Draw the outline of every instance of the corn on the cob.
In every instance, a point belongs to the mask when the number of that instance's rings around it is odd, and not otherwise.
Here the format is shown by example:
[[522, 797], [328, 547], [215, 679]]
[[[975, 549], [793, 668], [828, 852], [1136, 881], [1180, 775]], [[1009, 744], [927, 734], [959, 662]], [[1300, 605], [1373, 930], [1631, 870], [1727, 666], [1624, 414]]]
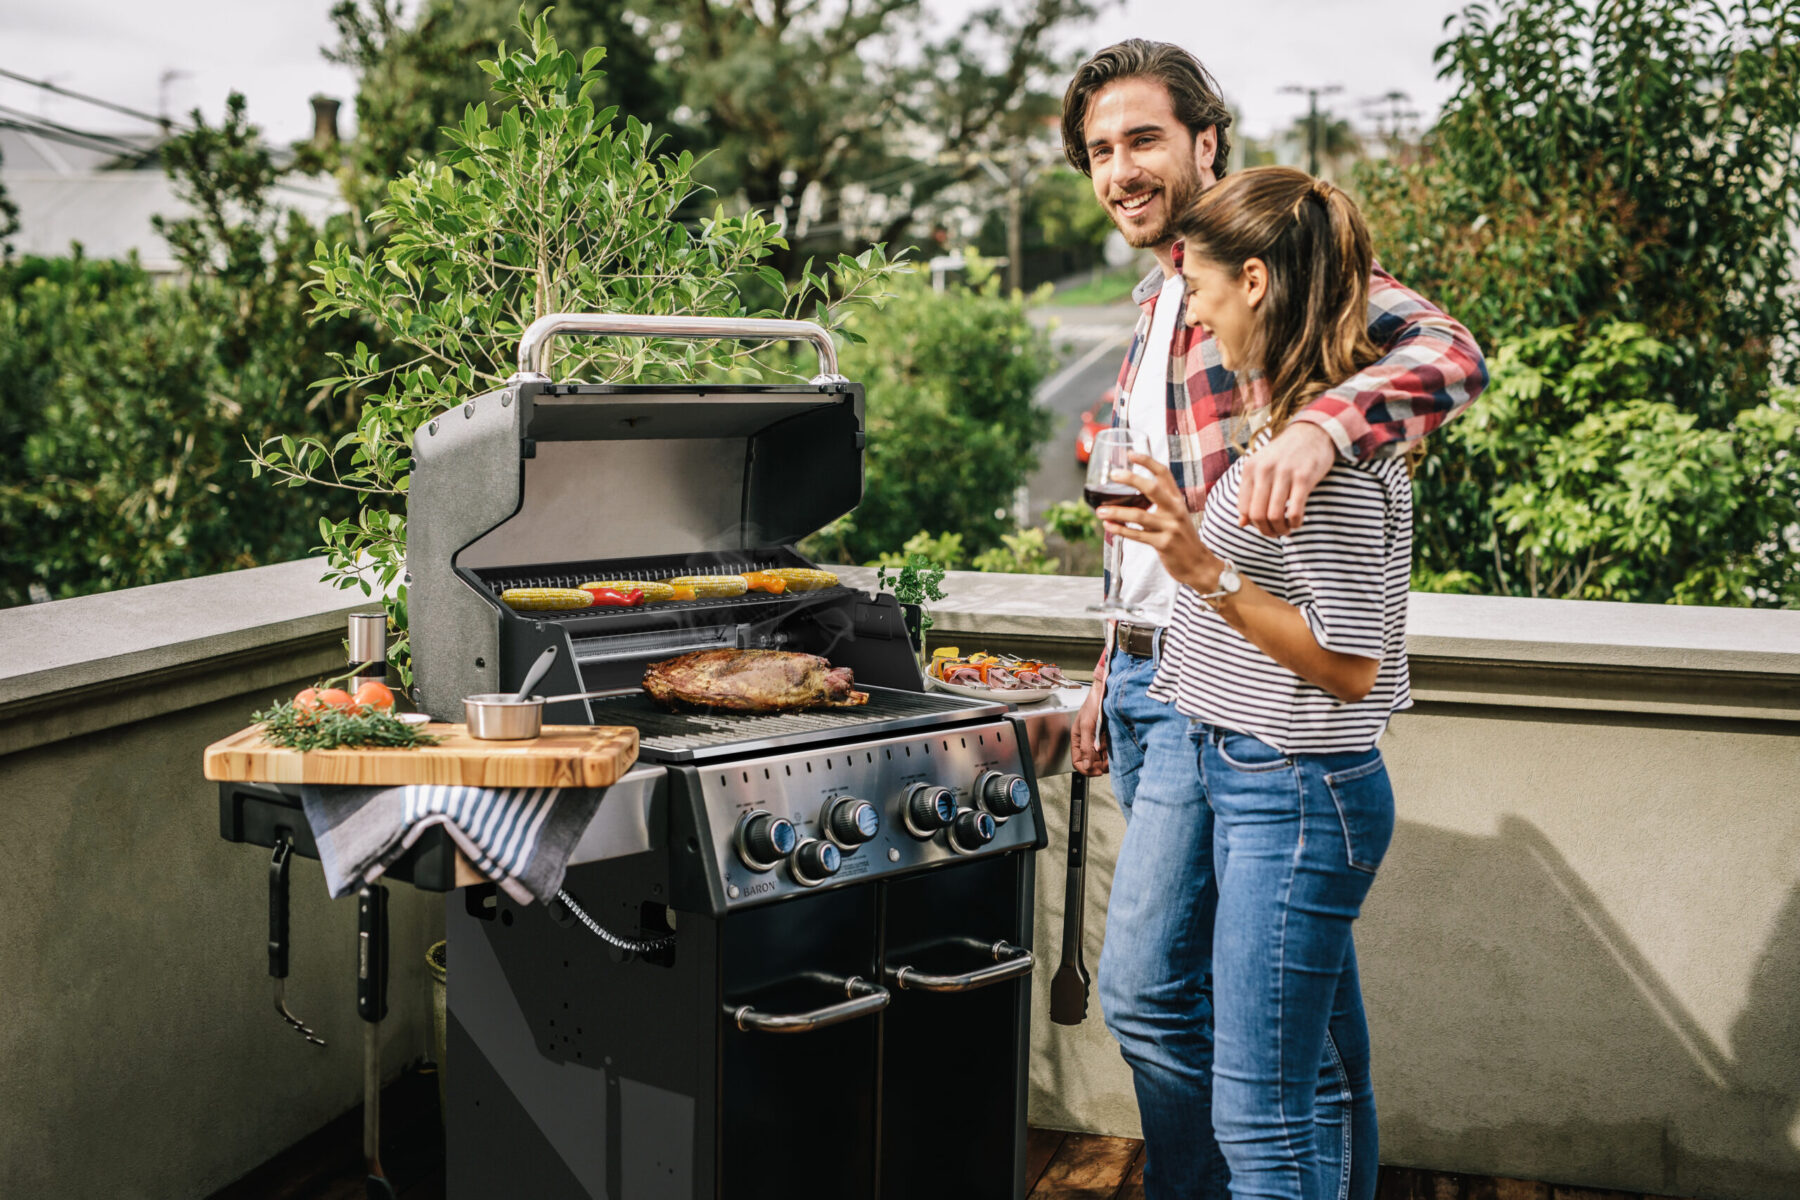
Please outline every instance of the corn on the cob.
[[691, 588], [697, 598], [731, 597], [744, 594], [748, 589], [748, 582], [742, 575], [692, 575], [672, 578], [666, 581], [670, 586]]
[[610, 589], [624, 593], [633, 590], [643, 591], [643, 599], [646, 604], [663, 602], [675, 599], [675, 588], [666, 582], [629, 580], [588, 581], [579, 585], [582, 589], [596, 588]]
[[813, 591], [836, 586], [840, 581], [835, 574], [822, 570], [806, 568], [775, 568], [761, 573], [782, 579], [790, 591]]
[[511, 588], [503, 591], [501, 597], [504, 603], [517, 610], [564, 610], [585, 608], [593, 605], [592, 593], [578, 589], [548, 588]]

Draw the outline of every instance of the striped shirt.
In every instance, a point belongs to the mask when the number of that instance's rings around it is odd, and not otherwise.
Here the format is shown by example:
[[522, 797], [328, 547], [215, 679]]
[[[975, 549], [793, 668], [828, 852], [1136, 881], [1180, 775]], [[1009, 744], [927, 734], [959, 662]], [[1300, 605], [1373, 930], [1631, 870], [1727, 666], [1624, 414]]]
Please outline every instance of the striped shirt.
[[1174, 704], [1184, 715], [1257, 737], [1285, 754], [1350, 752], [1374, 747], [1393, 713], [1411, 705], [1405, 631], [1412, 539], [1412, 495], [1404, 460], [1392, 458], [1336, 463], [1308, 498], [1303, 526], [1288, 536], [1273, 540], [1236, 523], [1237, 497], [1244, 459], [1238, 457], [1208, 496], [1199, 527], [1202, 541], [1262, 588], [1299, 609], [1322, 648], [1380, 661], [1376, 683], [1364, 699], [1347, 704], [1267, 657], [1187, 586], [1180, 589], [1150, 697]]

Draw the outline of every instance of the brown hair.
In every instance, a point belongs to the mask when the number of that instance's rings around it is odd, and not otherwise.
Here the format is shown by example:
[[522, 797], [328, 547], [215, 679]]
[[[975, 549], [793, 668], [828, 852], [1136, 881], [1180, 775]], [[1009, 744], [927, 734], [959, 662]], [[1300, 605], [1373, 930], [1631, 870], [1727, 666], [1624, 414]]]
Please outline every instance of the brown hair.
[[1370, 235], [1358, 209], [1343, 190], [1291, 167], [1263, 167], [1244, 171], [1208, 191], [1172, 221], [1171, 232], [1182, 241], [1182, 256], [1198, 255], [1235, 276], [1252, 257], [1262, 260], [1269, 274], [1267, 291], [1258, 309], [1251, 346], [1243, 347], [1243, 366], [1261, 366], [1270, 388], [1269, 428], [1277, 433], [1297, 410], [1379, 358], [1379, 352], [1368, 335], [1368, 290], [1373, 258]]
[[1062, 111], [1063, 148], [1068, 162], [1084, 175], [1092, 174], [1084, 128], [1088, 107], [1095, 93], [1111, 83], [1130, 78], [1146, 78], [1162, 84], [1168, 92], [1177, 119], [1195, 136], [1211, 126], [1216, 130], [1217, 146], [1212, 169], [1215, 178], [1224, 178], [1229, 152], [1228, 130], [1233, 118], [1222, 98], [1216, 81], [1193, 55], [1175, 44], [1132, 38], [1096, 52], [1077, 69], [1065, 93]]

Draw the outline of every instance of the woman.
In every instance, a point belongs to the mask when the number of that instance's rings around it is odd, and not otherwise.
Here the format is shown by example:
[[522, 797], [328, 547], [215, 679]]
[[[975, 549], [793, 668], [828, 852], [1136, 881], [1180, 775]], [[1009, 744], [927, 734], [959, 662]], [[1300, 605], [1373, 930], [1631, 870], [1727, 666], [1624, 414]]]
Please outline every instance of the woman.
[[[1393, 832], [1393, 798], [1377, 742], [1392, 712], [1410, 705], [1404, 632], [1411, 543], [1411, 488], [1403, 460], [1337, 464], [1313, 492], [1298, 530], [1274, 540], [1236, 523], [1241, 455], [1209, 494], [1197, 531], [1165, 465], [1133, 455], [1144, 474], [1119, 474], [1150, 497], [1152, 509], [1102, 508], [1108, 532], [1153, 546], [1181, 588], [1152, 696], [1174, 704], [1197, 725], [1201, 776], [1215, 820], [1214, 865], [1220, 889], [1213, 944], [1214, 1127], [1229, 1167], [1233, 1197], [1369, 1200], [1376, 1188], [1377, 1139], [1368, 1048], [1351, 928]], [[1290, 168], [1262, 168], [1234, 175], [1206, 193], [1178, 221], [1189, 323], [1209, 328], [1224, 362], [1258, 399], [1243, 416], [1244, 453], [1254, 454], [1311, 400], [1378, 357], [1366, 331], [1371, 242], [1358, 212], [1342, 191]], [[1347, 1128], [1316, 1123], [1320, 1088], [1340, 1088]], [[1329, 1137], [1344, 1177], [1323, 1178], [1318, 1145]]]

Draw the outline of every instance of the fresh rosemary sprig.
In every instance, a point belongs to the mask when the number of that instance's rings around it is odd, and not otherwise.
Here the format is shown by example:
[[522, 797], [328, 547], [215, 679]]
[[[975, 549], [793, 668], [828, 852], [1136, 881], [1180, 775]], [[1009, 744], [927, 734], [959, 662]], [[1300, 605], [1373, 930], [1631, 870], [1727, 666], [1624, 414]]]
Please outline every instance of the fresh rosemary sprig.
[[348, 711], [332, 708], [303, 711], [290, 701], [279, 701], [266, 710], [252, 714], [252, 720], [262, 725], [266, 741], [279, 746], [303, 751], [347, 747], [390, 747], [403, 748], [436, 744], [442, 739], [401, 721], [391, 713], [379, 711]]

